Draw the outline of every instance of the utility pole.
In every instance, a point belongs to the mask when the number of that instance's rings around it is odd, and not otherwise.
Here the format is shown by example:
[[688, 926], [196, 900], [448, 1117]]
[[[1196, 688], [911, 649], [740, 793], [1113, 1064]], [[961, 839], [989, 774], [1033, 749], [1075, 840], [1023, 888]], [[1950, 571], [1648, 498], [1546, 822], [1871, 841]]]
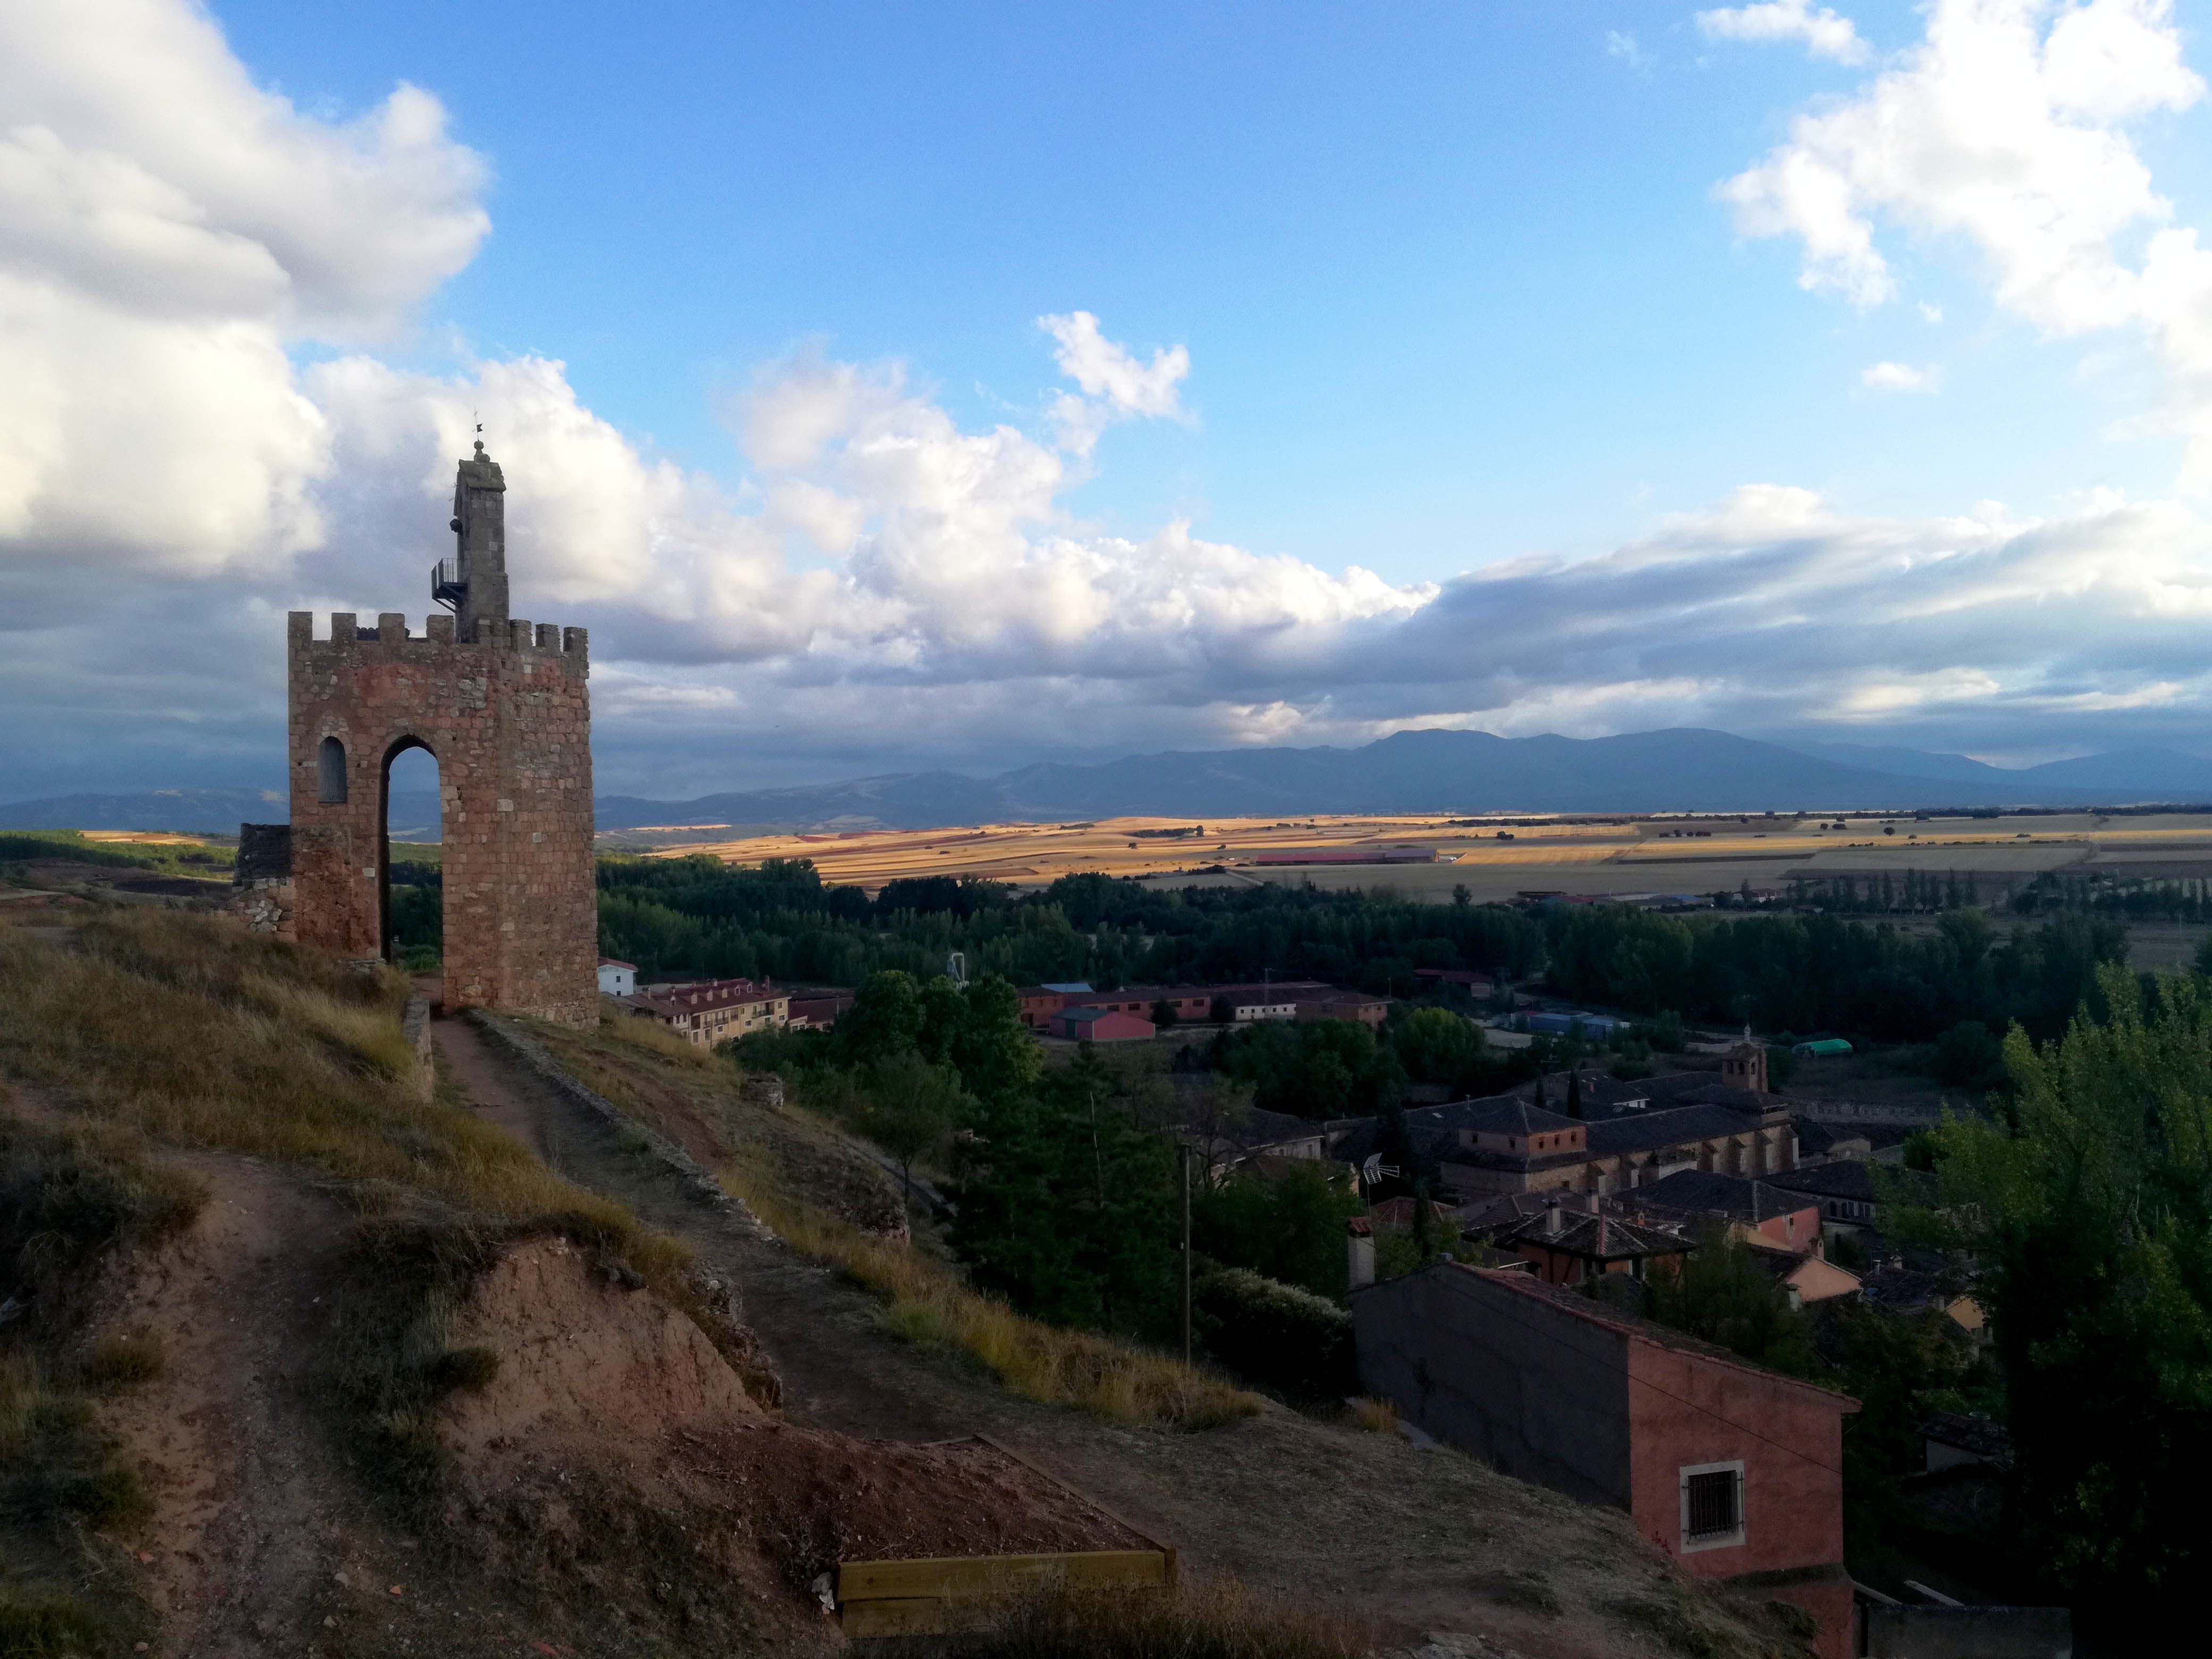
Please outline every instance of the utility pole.
[[1192, 1316], [1191, 1149], [1188, 1140], [1180, 1143], [1182, 1184], [1181, 1204], [1182, 1235], [1182, 1280], [1181, 1319], [1182, 1357], [1186, 1365], [1192, 1361]]

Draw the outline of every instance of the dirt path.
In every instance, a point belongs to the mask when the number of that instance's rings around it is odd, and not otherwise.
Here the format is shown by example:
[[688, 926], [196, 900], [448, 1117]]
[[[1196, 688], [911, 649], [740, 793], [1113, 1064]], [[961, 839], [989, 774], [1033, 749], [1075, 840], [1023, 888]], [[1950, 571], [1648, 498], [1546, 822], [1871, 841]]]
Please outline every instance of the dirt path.
[[179, 1654], [228, 1654], [256, 1645], [260, 1636], [301, 1629], [323, 1580], [322, 1554], [341, 1523], [328, 1507], [346, 1487], [331, 1464], [321, 1424], [311, 1420], [309, 1364], [327, 1321], [334, 1255], [345, 1238], [350, 1220], [332, 1200], [253, 1159], [185, 1154], [178, 1158], [208, 1186], [210, 1198], [188, 1236], [138, 1265], [111, 1317], [125, 1329], [157, 1332], [167, 1361], [155, 1385], [125, 1395], [104, 1414], [149, 1483], [160, 1524], [140, 1559], [146, 1570], [140, 1588], [162, 1617], [167, 1641]]
[[1405, 1635], [1428, 1630], [1478, 1631], [1533, 1656], [1651, 1654], [1660, 1645], [1632, 1619], [1578, 1617], [1581, 1609], [1649, 1595], [1664, 1577], [1620, 1516], [1510, 1481], [1455, 1453], [1418, 1451], [1401, 1438], [1327, 1425], [1282, 1410], [1201, 1434], [1129, 1427], [1014, 1397], [969, 1362], [911, 1346], [883, 1332], [875, 1300], [810, 1261], [696, 1201], [657, 1163], [508, 1060], [471, 1024], [442, 1018], [433, 1028], [441, 1066], [487, 1115], [514, 1129], [571, 1180], [626, 1203], [650, 1223], [687, 1241], [708, 1268], [738, 1287], [743, 1313], [785, 1378], [787, 1414], [793, 1421], [867, 1437], [926, 1442], [982, 1432], [1009, 1444], [1101, 1500], [1136, 1527], [1180, 1548], [1193, 1568], [1224, 1571], [1303, 1606], [1334, 1607]]

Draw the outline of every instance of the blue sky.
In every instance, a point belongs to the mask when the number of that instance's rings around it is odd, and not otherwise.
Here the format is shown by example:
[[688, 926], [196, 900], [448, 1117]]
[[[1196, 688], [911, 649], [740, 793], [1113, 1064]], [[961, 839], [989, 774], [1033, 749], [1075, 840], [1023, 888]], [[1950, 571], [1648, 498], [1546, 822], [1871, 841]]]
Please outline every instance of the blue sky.
[[[478, 409], [519, 491], [518, 601], [594, 627], [603, 781], [659, 793], [886, 769], [1247, 742], [1350, 742], [1425, 723], [1589, 733], [1681, 722], [2033, 759], [2145, 740], [2195, 747], [2206, 689], [2193, 649], [2212, 602], [2199, 443], [2212, 448], [2212, 274], [2185, 237], [2212, 212], [2198, 5], [2138, 0], [1947, 0], [1930, 7], [1762, 0], [1735, 9], [1574, 0], [1450, 6], [377, 6], [29, 0], [0, 29], [0, 182], [33, 231], [1, 241], [1, 369], [0, 437], [0, 585], [20, 650], [0, 674], [0, 797], [102, 782], [238, 781], [270, 775], [282, 691], [270, 620], [289, 606], [422, 609], [413, 571], [440, 540], [435, 474]], [[149, 464], [137, 515], [70, 505], [100, 460], [200, 426]], [[158, 673], [112, 643], [160, 617], [202, 641]], [[35, 331], [115, 376], [112, 395], [39, 357]], [[160, 238], [116, 240], [118, 204], [163, 226]]]
[[[295, 6], [221, 6], [240, 52], [276, 84], [352, 111], [411, 78], [447, 100], [457, 137], [492, 157], [494, 235], [436, 309], [481, 348], [556, 356], [594, 409], [694, 466], [742, 476], [714, 404], [757, 365], [811, 337], [855, 359], [906, 358], [969, 423], [1033, 412], [1050, 372], [1034, 317], [1084, 307], [1139, 346], [1190, 343], [1196, 428], [1116, 434], [1109, 471], [1072, 499], [1131, 532], [1176, 512], [1249, 544], [1427, 580], [1533, 547], [1595, 550], [1667, 509], [1693, 507], [1751, 476], [1803, 482], [1886, 512], [1942, 512], [1979, 495], [2039, 509], [2094, 484], [2160, 490], [2177, 464], [2172, 444], [2111, 445], [2099, 432], [2126, 388], [2077, 388], [2079, 356], [2000, 318], [1942, 258], [1915, 259], [1913, 294], [1946, 310], [1938, 327], [1908, 304], [1863, 319], [1797, 289], [1790, 247], [1744, 245], [1710, 191], [1776, 139], [1809, 97], [1846, 91], [1858, 72], [1783, 49], [1705, 39], [1687, 8], [1541, 1], [1452, 6], [854, 7], [656, 9], [650, 28], [602, 5], [470, 9], [397, 4], [323, 16], [305, 33]], [[1869, 361], [1940, 357], [1949, 366], [1947, 402], [1870, 397], [1857, 381]], [[2208, 137], [2201, 113], [2147, 135], [2167, 193]], [[1900, 45], [1919, 33], [1913, 7], [1863, 9], [1861, 33]]]
[[[2175, 446], [2103, 438], [2129, 387], [2081, 383], [2079, 353], [1993, 314], [1972, 276], [1935, 252], [1911, 261], [1912, 295], [1945, 310], [1938, 326], [1907, 303], [1865, 317], [1796, 289], [1790, 246], [1744, 244], [1711, 190], [1774, 142], [1809, 98], [1846, 92], [1860, 72], [1784, 48], [1706, 39], [1688, 8], [1553, 1], [1449, 6], [659, 6], [648, 18], [600, 5], [327, 8], [304, 30], [299, 6], [230, 3], [216, 8], [239, 53], [270, 85], [339, 116], [372, 106], [403, 79], [438, 94], [457, 137], [491, 158], [493, 233], [478, 258], [424, 310], [422, 328], [455, 327], [479, 350], [556, 356], [592, 409], [684, 463], [737, 483], [745, 473], [715, 409], [759, 365], [810, 339], [854, 360], [904, 359], [966, 425], [1033, 416], [1052, 380], [1037, 315], [1086, 307], [1138, 348], [1188, 343], [1194, 425], [1119, 432], [1072, 506], [1127, 534], [1176, 514], [1243, 544], [1425, 580], [1533, 549], [1592, 552], [1753, 477], [1802, 483], [1872, 511], [1938, 514], [1986, 495], [2040, 512], [2097, 484], [2156, 494], [2172, 479]], [[1857, 378], [1870, 361], [1938, 359], [1948, 371], [1942, 400], [1869, 395]], [[2208, 136], [2201, 111], [2145, 135], [2166, 192]], [[1920, 33], [1914, 7], [1860, 8], [1869, 40], [1901, 46]]]

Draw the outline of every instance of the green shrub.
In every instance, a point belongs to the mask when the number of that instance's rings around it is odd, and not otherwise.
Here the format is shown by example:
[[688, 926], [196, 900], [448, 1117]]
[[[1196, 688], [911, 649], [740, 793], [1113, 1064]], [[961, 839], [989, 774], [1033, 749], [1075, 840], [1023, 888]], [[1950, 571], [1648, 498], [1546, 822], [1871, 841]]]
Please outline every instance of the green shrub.
[[205, 1191], [186, 1174], [147, 1158], [143, 1140], [128, 1131], [95, 1125], [50, 1130], [0, 1115], [0, 1302], [15, 1296], [28, 1300], [49, 1327], [57, 1322], [64, 1294], [98, 1256], [114, 1247], [156, 1242], [188, 1226], [205, 1200]]
[[82, 1659], [108, 1648], [110, 1634], [100, 1620], [69, 1594], [51, 1585], [0, 1585], [0, 1653], [10, 1659]]
[[478, 1392], [487, 1387], [497, 1375], [501, 1360], [495, 1351], [482, 1346], [470, 1346], [448, 1350], [428, 1367], [428, 1382], [432, 1389], [441, 1392]]
[[94, 1389], [124, 1387], [149, 1381], [161, 1375], [166, 1364], [165, 1347], [157, 1334], [148, 1332], [117, 1334], [100, 1339], [88, 1351], [77, 1370], [82, 1385]]
[[39, 1370], [25, 1359], [0, 1360], [0, 1523], [37, 1526], [73, 1519], [97, 1527], [127, 1519], [143, 1511], [147, 1501], [135, 1474], [114, 1462], [112, 1443], [94, 1425], [88, 1404], [81, 1398], [51, 1391]]
[[1355, 1385], [1351, 1316], [1345, 1310], [1322, 1297], [1244, 1269], [1227, 1268], [1209, 1273], [1194, 1287], [1194, 1309], [1207, 1348], [1224, 1364], [1251, 1381], [1298, 1397], [1316, 1398], [1348, 1395]]

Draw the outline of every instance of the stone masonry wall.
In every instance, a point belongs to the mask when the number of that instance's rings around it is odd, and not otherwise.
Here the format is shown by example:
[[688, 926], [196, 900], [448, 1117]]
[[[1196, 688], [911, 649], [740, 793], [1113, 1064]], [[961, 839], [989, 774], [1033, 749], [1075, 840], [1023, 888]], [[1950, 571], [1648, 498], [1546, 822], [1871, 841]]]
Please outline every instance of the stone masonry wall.
[[[314, 639], [311, 612], [289, 616], [288, 652], [295, 924], [299, 940], [360, 958], [386, 955], [384, 813], [390, 759], [410, 746], [428, 749], [438, 762], [442, 816], [446, 1001], [587, 1024], [597, 1021], [597, 931], [586, 630], [515, 622], [484, 626], [477, 641], [459, 639], [452, 617], [431, 617], [425, 636], [410, 635], [404, 617], [384, 613], [374, 629], [359, 628], [352, 613], [334, 613], [328, 640]], [[344, 801], [321, 799], [322, 744], [329, 737], [343, 744]]]

